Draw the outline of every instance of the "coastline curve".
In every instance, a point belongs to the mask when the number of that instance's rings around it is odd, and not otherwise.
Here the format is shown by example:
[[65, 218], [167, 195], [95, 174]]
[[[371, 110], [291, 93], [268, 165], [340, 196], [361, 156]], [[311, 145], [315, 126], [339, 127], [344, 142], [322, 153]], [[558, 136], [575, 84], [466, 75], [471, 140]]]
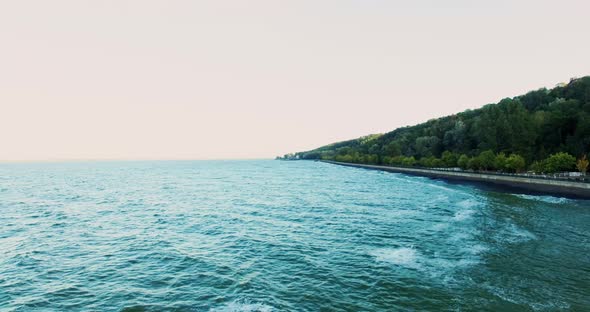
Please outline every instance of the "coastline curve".
[[577, 198], [590, 199], [590, 183], [561, 180], [557, 180], [537, 179], [529, 177], [495, 175], [484, 173], [448, 171], [442, 171], [427, 169], [399, 167], [338, 162], [326, 160], [321, 160], [321, 162], [345, 166], [385, 171], [390, 172], [429, 177], [432, 178], [481, 183], [518, 189], [538, 193], [542, 193]]

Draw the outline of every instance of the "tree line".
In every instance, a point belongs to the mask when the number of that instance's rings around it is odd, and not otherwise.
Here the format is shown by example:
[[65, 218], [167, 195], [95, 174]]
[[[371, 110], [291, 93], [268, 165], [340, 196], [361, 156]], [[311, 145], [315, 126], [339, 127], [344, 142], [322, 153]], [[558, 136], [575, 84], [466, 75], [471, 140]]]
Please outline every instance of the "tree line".
[[488, 104], [479, 109], [469, 110], [453, 115], [435, 119], [414, 126], [398, 128], [388, 133], [371, 135], [352, 140], [332, 144], [309, 151], [291, 154], [286, 158], [309, 159], [322, 159], [346, 162], [403, 166], [444, 167], [457, 167], [474, 170], [493, 170], [509, 172], [521, 172], [526, 170], [543, 173], [578, 170], [583, 171], [585, 162], [587, 167], [587, 154], [590, 150], [590, 76], [580, 78], [572, 78], [568, 84], [561, 84], [552, 89], [542, 88], [517, 97], [504, 99], [495, 104]]

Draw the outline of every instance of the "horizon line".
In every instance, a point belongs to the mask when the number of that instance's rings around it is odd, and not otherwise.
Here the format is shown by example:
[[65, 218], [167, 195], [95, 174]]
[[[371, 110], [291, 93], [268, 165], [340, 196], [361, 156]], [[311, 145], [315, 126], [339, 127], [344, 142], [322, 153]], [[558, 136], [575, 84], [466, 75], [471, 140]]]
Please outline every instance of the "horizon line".
[[8, 160], [0, 160], [0, 164], [17, 163], [54, 163], [77, 162], [124, 162], [147, 161], [235, 161], [258, 160], [274, 160], [274, 157], [254, 157], [250, 158], [246, 157], [242, 158], [225, 158], [222, 157], [218, 158], [73, 158], [41, 159]]

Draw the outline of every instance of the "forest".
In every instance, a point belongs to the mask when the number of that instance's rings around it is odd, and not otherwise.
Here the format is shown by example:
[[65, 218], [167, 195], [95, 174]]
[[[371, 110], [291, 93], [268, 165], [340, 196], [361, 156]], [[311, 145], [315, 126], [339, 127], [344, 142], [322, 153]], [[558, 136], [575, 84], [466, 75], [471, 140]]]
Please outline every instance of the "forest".
[[356, 163], [402, 166], [441, 167], [454, 167], [473, 170], [491, 170], [509, 172], [531, 171], [538, 173], [549, 173], [578, 170], [585, 173], [588, 166], [587, 154], [590, 149], [590, 76], [579, 78], [573, 78], [567, 83], [560, 84], [551, 89], [543, 88], [516, 97], [503, 99], [497, 103], [486, 105], [478, 109], [468, 110], [452, 115], [431, 120], [417, 125], [399, 128], [384, 134], [374, 134], [351, 140], [331, 144], [309, 151], [285, 155], [280, 159], [317, 159]]

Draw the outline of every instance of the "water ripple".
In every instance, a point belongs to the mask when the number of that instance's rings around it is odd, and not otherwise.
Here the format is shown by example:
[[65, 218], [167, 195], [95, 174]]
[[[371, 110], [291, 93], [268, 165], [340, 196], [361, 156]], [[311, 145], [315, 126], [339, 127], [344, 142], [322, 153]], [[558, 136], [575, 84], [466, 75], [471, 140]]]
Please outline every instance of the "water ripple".
[[582, 310], [590, 306], [588, 278], [590, 265], [590, 209], [587, 201], [495, 192], [437, 180], [310, 162], [244, 161], [167, 161], [159, 162], [96, 162], [0, 165], [0, 311], [306, 311], [329, 310], [362, 311], [419, 310]]

